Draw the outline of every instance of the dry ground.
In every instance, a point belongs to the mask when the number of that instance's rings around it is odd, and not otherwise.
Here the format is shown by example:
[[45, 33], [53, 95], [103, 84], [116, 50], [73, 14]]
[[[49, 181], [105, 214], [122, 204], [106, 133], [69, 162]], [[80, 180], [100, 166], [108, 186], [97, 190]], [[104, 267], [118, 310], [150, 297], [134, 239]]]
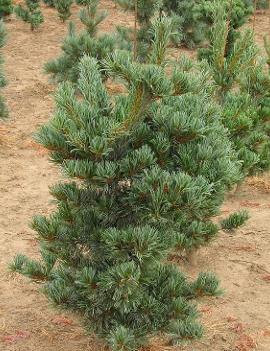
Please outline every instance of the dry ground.
[[[104, 347], [94, 337], [87, 335], [77, 322], [76, 317], [53, 310], [46, 299], [39, 293], [36, 287], [20, 276], [13, 276], [8, 273], [7, 266], [16, 252], [22, 252], [34, 256], [38, 249], [33, 233], [27, 225], [34, 213], [49, 213], [52, 207], [48, 187], [59, 179], [59, 172], [48, 162], [46, 153], [32, 141], [32, 133], [49, 118], [53, 110], [53, 100], [51, 96], [55, 86], [48, 84], [48, 78], [43, 72], [43, 65], [48, 59], [53, 58], [60, 52], [60, 44], [66, 32], [66, 26], [60, 23], [53, 9], [44, 8], [45, 22], [35, 33], [31, 33], [27, 25], [13, 17], [7, 24], [9, 39], [5, 51], [5, 68], [9, 83], [4, 92], [10, 111], [10, 119], [0, 125], [0, 195], [0, 350], [7, 351], [101, 351]], [[199, 306], [206, 331], [205, 336], [201, 341], [187, 346], [171, 348], [163, 346], [160, 340], [154, 340], [150, 350], [154, 351], [169, 350], [206, 351], [249, 351], [255, 349], [262, 351], [270, 351], [270, 224], [269, 220], [270, 208], [270, 180], [268, 176], [250, 179], [236, 193], [228, 198], [223, 208], [223, 215], [241, 207], [248, 208], [252, 217], [244, 228], [231, 235], [224, 233], [208, 248], [201, 250], [197, 267], [181, 267], [192, 277], [202, 270], [212, 270], [220, 277], [225, 293], [220, 299], [203, 299]], [[130, 23], [130, 18], [115, 9], [111, 1], [103, 0], [102, 7], [108, 10], [110, 15], [103, 26], [103, 30], [108, 30], [116, 23]], [[269, 14], [259, 15], [257, 20], [256, 35], [258, 42], [262, 43], [262, 35], [270, 31]], [[78, 7], [73, 6], [73, 19], [77, 16]]]

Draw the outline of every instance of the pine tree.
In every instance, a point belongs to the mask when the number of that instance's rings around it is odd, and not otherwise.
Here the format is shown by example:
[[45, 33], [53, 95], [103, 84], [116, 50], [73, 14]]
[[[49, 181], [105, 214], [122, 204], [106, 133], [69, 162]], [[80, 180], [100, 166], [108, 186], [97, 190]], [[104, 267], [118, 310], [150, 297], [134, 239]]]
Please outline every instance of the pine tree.
[[270, 145], [268, 133], [269, 128], [266, 116], [261, 113], [261, 108], [258, 103], [258, 94], [252, 91], [255, 87], [259, 88], [258, 81], [260, 79], [264, 81], [261, 86], [261, 90], [268, 89], [269, 86], [265, 79], [263, 74], [259, 79], [259, 72], [260, 68], [256, 64], [257, 53], [258, 51], [254, 43], [253, 34], [250, 30], [242, 32], [234, 43], [233, 48], [228, 51], [226, 50], [228, 41], [229, 30], [227, 14], [225, 14], [226, 8], [219, 6], [212, 34], [212, 45], [209, 49], [208, 61], [214, 82], [218, 86], [217, 94], [217, 98], [220, 104], [222, 112], [222, 121], [225, 127], [229, 130], [230, 136], [242, 165], [242, 174], [244, 176], [268, 169], [270, 165]]
[[[242, 94], [249, 95], [250, 103], [254, 112], [253, 122], [250, 126], [250, 132], [252, 136], [253, 150], [257, 155], [257, 161], [255, 169], [251, 170], [254, 172], [269, 170], [270, 168], [270, 71], [267, 67], [266, 62], [268, 62], [268, 58], [265, 60], [255, 60], [253, 65], [243, 74], [240, 82]], [[267, 49], [267, 39], [265, 43]], [[253, 136], [254, 134], [258, 137]]]
[[[6, 30], [2, 20], [0, 22], [0, 49], [1, 47], [2, 49], [6, 42]], [[8, 115], [8, 111], [6, 105], [1, 95], [0, 98], [0, 119], [5, 119]], [[6, 80], [2, 69], [3, 61], [2, 55], [0, 55], [0, 88], [4, 87], [6, 84]]]
[[133, 61], [132, 53], [117, 51], [104, 61], [103, 68], [108, 76], [122, 83], [126, 89], [122, 94], [110, 96], [102, 80], [98, 62], [91, 57], [83, 56], [79, 66], [80, 75], [76, 89], [68, 82], [61, 84], [56, 95], [56, 111], [52, 120], [39, 131], [38, 141], [50, 151], [51, 160], [57, 164], [70, 180], [56, 185], [50, 190], [57, 202], [57, 210], [50, 217], [36, 216], [32, 225], [38, 234], [41, 251], [41, 261], [36, 261], [20, 255], [15, 258], [12, 268], [42, 284], [43, 290], [53, 302], [61, 306], [81, 313], [100, 336], [104, 338], [113, 350], [137, 350], [140, 345], [147, 343], [147, 338], [159, 332], [167, 333], [170, 341], [175, 343], [201, 336], [202, 330], [196, 321], [197, 312], [190, 300], [203, 295], [215, 295], [219, 293], [218, 283], [214, 275], [201, 273], [195, 282], [189, 282], [174, 264], [168, 263], [168, 256], [173, 247], [188, 248], [206, 243], [217, 232], [217, 226], [209, 219], [217, 211], [227, 187], [235, 182], [238, 175], [238, 167], [232, 157], [233, 153], [224, 128], [220, 123], [216, 108], [209, 98], [207, 84], [205, 91], [202, 77], [192, 71], [187, 59], [177, 62], [169, 75], [166, 64], [166, 48], [168, 44], [170, 24], [166, 18], [154, 24], [153, 31], [154, 42], [146, 64]]
[[230, 13], [230, 17], [228, 41], [228, 50], [230, 45], [233, 45], [233, 41], [235, 41], [238, 35], [237, 29], [241, 27], [245, 23], [246, 23], [253, 10], [251, 6], [247, 6], [244, 0], [171, 0], [163, 0], [164, 6], [163, 8], [166, 14], [171, 15], [175, 15], [178, 17], [179, 29], [182, 33], [182, 43], [190, 47], [196, 46], [208, 40], [209, 32], [213, 24], [214, 15], [216, 6], [220, 4], [226, 7], [226, 11]]
[[59, 18], [64, 22], [71, 16], [71, 6], [73, 2], [73, 0], [55, 0], [54, 4], [56, 9], [57, 9]]
[[160, 0], [114, 0], [123, 10], [136, 12], [136, 16], [140, 25], [144, 28], [149, 28], [151, 24], [151, 20], [152, 20], [157, 10], [161, 8], [162, 1]]
[[31, 28], [32, 31], [38, 27], [39, 27], [41, 23], [43, 23], [44, 19], [43, 15], [40, 9], [39, 2], [39, 0], [25, 0], [25, 6], [19, 5], [14, 8], [15, 14], [19, 17], [24, 21], [30, 24]]
[[[216, 0], [213, 2], [209, 0], [204, 0], [203, 2], [195, 7], [197, 13], [196, 18], [200, 18], [208, 24], [208, 29], [210, 26], [210, 31], [208, 30], [206, 34], [207, 39], [210, 35], [210, 44], [212, 39], [211, 30], [216, 20], [216, 16], [220, 6], [222, 6], [226, 14], [227, 18], [227, 31], [226, 38], [225, 57], [229, 56], [233, 50], [236, 41], [240, 36], [239, 30], [248, 20], [253, 11], [252, 5], [247, 5], [245, 0]], [[200, 49], [199, 52], [199, 56], [206, 58], [210, 54], [208, 50]]]
[[97, 1], [92, 1], [88, 3], [91, 4], [80, 12], [80, 17], [87, 29], [77, 34], [75, 31], [75, 27], [73, 23], [70, 23], [68, 36], [66, 37], [62, 46], [62, 54], [57, 58], [46, 63], [45, 67], [45, 71], [50, 74], [55, 81], [59, 82], [66, 81], [70, 81], [76, 84], [79, 74], [78, 68], [80, 59], [86, 54], [87, 55], [96, 58], [101, 64], [103, 59], [110, 53], [114, 51], [115, 41], [112, 35], [104, 35], [96, 36], [97, 28], [99, 24], [104, 17], [104, 12], [98, 12], [96, 5]]
[[152, 26], [152, 21], [160, 15], [162, 0], [114, 0], [123, 10], [128, 11], [132, 11], [134, 14], [134, 21], [135, 25], [133, 29], [130, 28], [120, 27], [117, 28], [119, 37], [118, 41], [122, 42], [121, 44], [124, 49], [128, 49], [133, 50], [135, 55], [137, 59], [144, 60], [148, 55], [147, 51], [151, 42], [153, 38], [153, 34], [151, 30]]
[[9, 15], [13, 12], [13, 8], [12, 1], [10, 0], [0, 0], [0, 18], [4, 18]]
[[257, 7], [258, 10], [269, 9], [269, 0], [258, 0]]
[[89, 4], [89, 0], [76, 0], [76, 4], [79, 5], [84, 5], [85, 6]]
[[270, 40], [268, 36], [264, 36], [264, 43], [265, 49], [267, 56], [267, 63], [270, 71]]
[[84, 4], [85, 6], [84, 8], [80, 10], [79, 16], [82, 23], [86, 28], [86, 30], [92, 37], [96, 35], [98, 26], [107, 16], [107, 12], [103, 11], [98, 11], [97, 6], [98, 8], [99, 0], [84, 0]]
[[43, 0], [44, 4], [45, 4], [50, 7], [54, 8], [55, 6], [55, 1], [53, 0]]
[[[215, 22], [211, 34], [211, 44], [208, 50], [206, 57], [210, 65], [210, 67], [214, 81], [220, 89], [219, 94], [221, 97], [235, 85], [241, 73], [248, 68], [251, 67], [257, 54], [257, 50], [254, 44], [253, 33], [249, 30], [244, 31], [243, 33], [239, 33], [239, 38], [235, 41], [233, 46], [228, 49], [229, 38], [230, 34], [230, 14], [228, 14], [227, 9], [223, 4], [219, 6], [215, 7]], [[201, 57], [199, 53], [199, 58]]]
[[178, 20], [178, 29], [182, 35], [182, 44], [183, 44], [189, 47], [193, 47], [201, 43], [205, 39], [205, 35], [207, 26], [201, 19], [195, 17], [195, 7], [198, 2], [197, 0], [163, 0], [163, 11], [170, 16], [177, 16]]
[[[199, 172], [203, 172], [204, 176], [209, 180], [213, 187], [215, 196], [212, 197], [212, 192], [209, 200], [211, 209], [208, 216], [202, 214], [200, 218], [209, 218], [217, 212], [219, 204], [222, 202], [224, 190], [233, 183], [238, 176], [229, 159], [229, 153], [233, 154], [228, 144], [226, 144], [226, 136], [224, 136], [224, 131], [220, 130], [218, 126], [214, 124], [213, 129], [213, 133], [210, 133], [211, 129], [207, 129], [207, 135], [208, 139], [206, 144], [205, 138], [199, 141], [203, 144], [191, 143], [192, 139], [186, 138], [189, 143], [187, 149], [183, 148], [183, 153], [187, 153], [189, 158], [197, 160], [191, 169], [187, 168], [187, 174], [195, 172], [196, 177]], [[177, 94], [193, 92], [196, 94], [207, 86], [204, 75], [201, 78], [198, 72], [185, 72], [187, 64], [186, 60], [176, 65], [172, 79], [174, 83]], [[204, 124], [212, 123], [217, 117], [217, 111], [210, 105], [205, 103], [205, 110], [201, 110], [200, 99], [206, 100], [201, 96], [196, 105], [196, 98], [192, 96], [186, 106], [184, 99], [182, 108], [190, 115], [187, 106], [189, 102], [194, 108], [192, 124], [193, 122], [196, 128], [198, 125], [196, 120], [200, 119], [200, 115], [207, 116]], [[200, 246], [201, 243], [206, 242], [218, 232], [210, 224], [209, 228], [209, 235], [205, 235], [205, 241], [200, 238], [191, 238], [183, 241], [182, 248], [188, 249], [190, 247]], [[156, 53], [157, 57], [155, 58], [156, 62], [164, 62], [164, 52], [157, 47]], [[208, 160], [205, 167], [197, 168], [196, 164], [203, 163], [204, 157]], [[164, 36], [169, 40], [170, 36], [164, 27], [163, 30]], [[215, 133], [220, 133], [220, 139], [216, 141]], [[197, 132], [199, 136], [204, 130], [203, 126], [201, 130]], [[173, 107], [168, 106], [167, 109], [173, 111]], [[171, 135], [167, 135], [165, 139], [174, 137]], [[182, 162], [188, 162], [184, 158]], [[104, 63], [100, 64], [104, 67]], [[194, 99], [194, 103], [190, 102]], [[200, 153], [197, 152], [201, 149]], [[205, 154], [208, 154], [207, 158]]]

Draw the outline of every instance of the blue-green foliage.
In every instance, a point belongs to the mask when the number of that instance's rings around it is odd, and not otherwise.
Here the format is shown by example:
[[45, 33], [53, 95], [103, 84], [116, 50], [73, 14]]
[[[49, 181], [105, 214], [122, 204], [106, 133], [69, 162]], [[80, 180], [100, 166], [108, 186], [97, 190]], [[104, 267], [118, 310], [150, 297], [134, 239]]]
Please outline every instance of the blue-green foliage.
[[[163, 0], [163, 9], [167, 14], [177, 16], [179, 24], [179, 29], [182, 33], [182, 43], [191, 47], [203, 43], [204, 41], [208, 41], [209, 33], [214, 22], [215, 7], [221, 4], [226, 7], [226, 10], [230, 15], [228, 50], [230, 50], [230, 46], [237, 37], [238, 35], [236, 29], [240, 28], [245, 23], [246, 23], [253, 9], [243, 0], [168, 0]], [[206, 54], [203, 50], [202, 55]]]
[[243, 210], [242, 211], [236, 212], [232, 214], [227, 218], [222, 220], [221, 223], [222, 229], [230, 231], [236, 229], [243, 225], [249, 219], [249, 215], [247, 211]]
[[253, 33], [248, 30], [238, 34], [238, 38], [233, 42], [233, 46], [228, 50], [229, 35], [230, 31], [228, 24], [229, 20], [226, 9], [223, 5], [217, 8], [214, 24], [211, 37], [211, 45], [208, 50], [207, 60], [209, 65], [209, 70], [216, 85], [216, 98], [220, 105], [222, 113], [222, 121], [224, 125], [230, 133], [230, 137], [242, 166], [242, 172], [243, 176], [267, 170], [270, 166], [270, 144], [269, 133], [270, 129], [269, 118], [269, 94], [270, 80], [265, 67], [264, 63], [257, 64], [258, 56], [258, 50], [254, 42]]
[[71, 6], [73, 2], [73, 0], [54, 0], [54, 7], [57, 9], [59, 18], [64, 22], [71, 16]]
[[[117, 27], [118, 35], [118, 41], [121, 48], [137, 51], [133, 53], [139, 60], [144, 61], [148, 56], [148, 52], [149, 46], [153, 39], [153, 34], [151, 28], [155, 18], [157, 17], [161, 17], [162, 1], [163, 0], [114, 0], [115, 3], [120, 6], [123, 10], [127, 11], [131, 11], [134, 15], [134, 21], [136, 20], [137, 24], [137, 28], [128, 28], [121, 26]], [[136, 37], [136, 43], [134, 42]]]
[[45, 4], [50, 7], [55, 7], [55, 1], [53, 0], [43, 0], [44, 4]]
[[50, 151], [51, 160], [58, 165], [69, 181], [58, 184], [51, 188], [51, 193], [56, 201], [57, 209], [49, 216], [35, 216], [32, 226], [37, 233], [40, 243], [41, 261], [32, 260], [22, 255], [15, 257], [12, 268], [42, 284], [44, 293], [58, 305], [81, 313], [96, 333], [104, 338], [113, 350], [137, 350], [140, 345], [147, 343], [147, 338], [159, 332], [167, 333], [171, 342], [176, 343], [202, 336], [202, 326], [196, 321], [197, 312], [191, 300], [204, 295], [216, 295], [220, 293], [217, 279], [211, 274], [201, 273], [195, 281], [189, 282], [176, 266], [168, 262], [169, 254], [175, 249], [187, 251], [207, 243], [216, 235], [218, 227], [210, 220], [218, 211], [226, 190], [239, 179], [239, 167], [228, 139], [226, 129], [222, 126], [217, 106], [210, 100], [211, 88], [205, 81], [206, 75], [194, 71], [188, 59], [183, 58], [172, 67], [168, 75], [165, 51], [170, 37], [168, 29], [172, 24], [166, 18], [154, 24], [153, 35], [154, 41], [146, 64], [134, 62], [130, 53], [117, 51], [101, 63], [104, 74], [122, 85], [123, 93], [110, 97], [100, 72], [100, 64], [93, 58], [84, 56], [79, 65], [79, 78], [75, 87], [70, 81], [61, 84], [55, 97], [56, 109], [54, 116], [38, 133], [37, 140]]
[[13, 5], [11, 0], [0, 0], [0, 18], [4, 18], [9, 15], [13, 12]]
[[270, 166], [270, 141], [269, 134], [270, 130], [269, 117], [269, 109], [267, 114], [265, 108], [261, 107], [257, 99], [255, 101], [251, 95], [245, 92], [236, 95], [232, 93], [228, 93], [224, 101], [223, 108], [223, 123], [230, 130], [231, 139], [234, 144], [238, 154], [239, 159], [242, 164], [242, 171], [245, 176], [267, 170]]
[[270, 70], [270, 40], [268, 35], [267, 34], [264, 38], [265, 49], [267, 57], [267, 62], [269, 70]]
[[51, 60], [45, 64], [45, 71], [50, 74], [54, 81], [58, 82], [69, 81], [76, 84], [79, 76], [79, 61], [85, 54], [98, 60], [101, 64], [103, 59], [110, 53], [113, 52], [115, 45], [115, 40], [113, 36], [106, 34], [96, 37], [97, 27], [99, 24], [105, 17], [105, 13], [97, 10], [98, 1], [93, 1], [91, 0], [88, 5], [80, 11], [80, 16], [81, 22], [85, 25], [86, 29], [78, 33], [76, 33], [74, 24], [71, 22], [69, 26], [69, 32], [62, 45], [62, 53], [58, 58]]
[[15, 12], [17, 16], [27, 23], [29, 23], [32, 31], [37, 28], [44, 22], [44, 18], [42, 13], [40, 9], [39, 0], [25, 0], [25, 4], [23, 5], [18, 5], [14, 8], [14, 12]]

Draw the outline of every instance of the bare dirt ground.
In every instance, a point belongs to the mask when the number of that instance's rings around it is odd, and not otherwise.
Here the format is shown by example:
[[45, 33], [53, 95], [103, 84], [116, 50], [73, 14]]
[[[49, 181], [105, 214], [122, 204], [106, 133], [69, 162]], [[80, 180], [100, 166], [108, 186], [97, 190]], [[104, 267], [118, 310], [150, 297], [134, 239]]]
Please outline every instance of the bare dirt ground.
[[[10, 120], [0, 124], [0, 236], [0, 351], [100, 351], [104, 349], [101, 343], [93, 336], [89, 336], [79, 324], [75, 316], [53, 310], [48, 302], [28, 280], [17, 275], [13, 276], [8, 273], [7, 265], [16, 253], [21, 252], [35, 256], [39, 250], [33, 233], [27, 225], [34, 213], [49, 213], [52, 207], [48, 187], [59, 180], [59, 171], [48, 162], [46, 152], [32, 141], [32, 134], [38, 127], [49, 119], [53, 109], [53, 99], [51, 95], [54, 89], [43, 72], [43, 65], [48, 59], [53, 58], [60, 52], [60, 45], [66, 32], [66, 26], [59, 21], [55, 11], [44, 7], [45, 23], [34, 33], [30, 32], [28, 25], [12, 17], [7, 26], [9, 37], [5, 52], [5, 71], [10, 84], [3, 90], [10, 110]], [[214, 271], [221, 280], [224, 294], [220, 299], [204, 299], [198, 304], [205, 327], [205, 337], [200, 341], [187, 346], [165, 347], [158, 338], [147, 351], [179, 350], [194, 351], [270, 351], [270, 343], [270, 179], [268, 175], [263, 177], [248, 179], [235, 195], [231, 195], [223, 206], [222, 216], [238, 208], [248, 208], [252, 217], [245, 227], [232, 234], [222, 233], [210, 247], [201, 250], [196, 267], [182, 267], [191, 278], [201, 271]], [[130, 17], [116, 10], [112, 2], [103, 0], [101, 6], [109, 11], [109, 16], [102, 29], [109, 30], [116, 23], [130, 24]], [[261, 44], [263, 34], [270, 32], [269, 14], [262, 14], [257, 17], [256, 38]], [[72, 18], [76, 19], [78, 8], [74, 5]]]

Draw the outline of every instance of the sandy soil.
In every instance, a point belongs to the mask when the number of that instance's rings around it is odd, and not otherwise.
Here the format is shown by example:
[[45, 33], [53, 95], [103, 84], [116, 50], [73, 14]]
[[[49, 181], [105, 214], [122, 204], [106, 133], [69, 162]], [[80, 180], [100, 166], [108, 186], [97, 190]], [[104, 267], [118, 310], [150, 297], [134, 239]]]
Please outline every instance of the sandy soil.
[[[59, 180], [59, 172], [48, 162], [46, 152], [31, 140], [33, 132], [50, 117], [53, 110], [53, 100], [51, 96], [55, 86], [48, 84], [48, 78], [43, 72], [43, 65], [49, 59], [55, 57], [60, 50], [60, 44], [66, 32], [66, 26], [60, 23], [53, 9], [44, 8], [45, 22], [34, 34], [30, 32], [28, 25], [12, 17], [7, 24], [9, 39], [5, 51], [5, 68], [9, 83], [4, 92], [10, 111], [10, 119], [0, 125], [0, 263], [0, 350], [7, 351], [91, 351], [103, 350], [102, 344], [93, 336], [87, 335], [74, 316], [52, 309], [48, 301], [38, 291], [37, 287], [18, 275], [9, 275], [7, 266], [16, 252], [23, 252], [33, 256], [37, 255], [38, 249], [33, 232], [29, 229], [28, 224], [34, 213], [49, 213], [52, 207], [48, 186]], [[200, 250], [199, 261], [195, 267], [182, 267], [191, 278], [202, 270], [214, 271], [220, 279], [225, 292], [220, 299], [204, 299], [198, 304], [205, 327], [205, 336], [201, 341], [182, 347], [165, 347], [160, 340], [154, 340], [149, 350], [153, 351], [170, 350], [203, 351], [247, 351], [251, 350], [270, 351], [270, 224], [269, 220], [270, 208], [270, 176], [265, 177], [248, 179], [235, 195], [230, 196], [224, 205], [222, 215], [242, 207], [250, 209], [251, 218], [245, 227], [233, 234], [223, 233], [209, 248]], [[107, 31], [115, 23], [129, 23], [130, 18], [115, 9], [111, 1], [103, 0], [102, 7], [108, 10], [110, 14], [102, 29]], [[256, 38], [261, 44], [263, 34], [270, 31], [269, 14], [262, 14], [257, 17]], [[73, 6], [73, 19], [77, 16], [78, 7]]]

